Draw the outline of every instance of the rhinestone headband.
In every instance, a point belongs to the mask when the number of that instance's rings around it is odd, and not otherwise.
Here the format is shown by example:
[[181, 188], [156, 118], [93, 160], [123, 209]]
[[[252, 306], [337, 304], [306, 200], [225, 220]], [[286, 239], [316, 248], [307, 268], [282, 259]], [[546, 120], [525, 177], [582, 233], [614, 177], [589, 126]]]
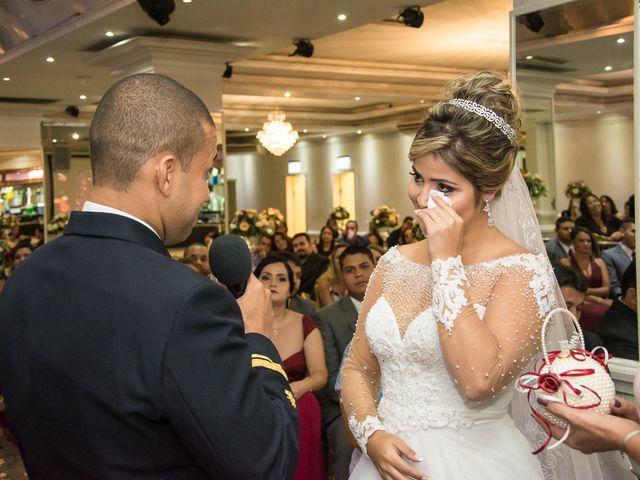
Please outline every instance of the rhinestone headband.
[[509, 139], [512, 144], [515, 144], [517, 133], [504, 119], [499, 116], [492, 110], [480, 104], [469, 100], [454, 98], [448, 102], [448, 103], [483, 117], [491, 123], [497, 128]]

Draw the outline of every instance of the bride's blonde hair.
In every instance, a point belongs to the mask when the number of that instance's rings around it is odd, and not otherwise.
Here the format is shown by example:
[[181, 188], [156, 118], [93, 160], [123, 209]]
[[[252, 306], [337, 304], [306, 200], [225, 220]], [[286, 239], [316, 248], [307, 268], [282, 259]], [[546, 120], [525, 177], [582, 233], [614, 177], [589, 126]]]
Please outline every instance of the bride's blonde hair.
[[[431, 108], [413, 140], [409, 153], [409, 159], [413, 161], [428, 154], [436, 155], [473, 184], [477, 193], [495, 191], [500, 195], [500, 189], [506, 182], [512, 170], [517, 149], [518, 132], [521, 126], [521, 117], [520, 102], [511, 82], [507, 77], [488, 71], [482, 71], [477, 73], [460, 77], [453, 81], [447, 89], [445, 101], [438, 103]], [[469, 100], [490, 109], [516, 131], [516, 137], [513, 142], [495, 125], [482, 116], [449, 103], [451, 99]]]

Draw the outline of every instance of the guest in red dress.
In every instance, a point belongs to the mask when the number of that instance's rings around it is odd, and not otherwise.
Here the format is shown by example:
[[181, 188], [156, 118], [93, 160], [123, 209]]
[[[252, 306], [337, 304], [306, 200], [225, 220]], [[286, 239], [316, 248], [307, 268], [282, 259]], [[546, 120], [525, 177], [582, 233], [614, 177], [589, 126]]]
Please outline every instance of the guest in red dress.
[[587, 330], [595, 333], [604, 314], [612, 302], [608, 297], [610, 288], [610, 281], [608, 271], [603, 260], [597, 257], [598, 251], [592, 233], [584, 227], [576, 227], [571, 234], [573, 249], [568, 258], [561, 259], [560, 263], [573, 268], [580, 272], [586, 281], [588, 288], [580, 322], [581, 326]]
[[295, 290], [293, 274], [287, 263], [282, 259], [275, 257], [266, 257], [256, 267], [255, 274], [271, 293], [273, 312], [273, 328], [271, 338], [283, 360], [284, 369], [288, 377], [292, 391], [296, 399], [300, 425], [300, 459], [294, 476], [294, 480], [322, 480], [324, 476], [324, 463], [321, 442], [321, 412], [319, 404], [313, 392], [321, 390], [327, 382], [327, 374], [322, 337], [314, 321], [308, 316], [297, 313], [287, 308], [288, 303]]

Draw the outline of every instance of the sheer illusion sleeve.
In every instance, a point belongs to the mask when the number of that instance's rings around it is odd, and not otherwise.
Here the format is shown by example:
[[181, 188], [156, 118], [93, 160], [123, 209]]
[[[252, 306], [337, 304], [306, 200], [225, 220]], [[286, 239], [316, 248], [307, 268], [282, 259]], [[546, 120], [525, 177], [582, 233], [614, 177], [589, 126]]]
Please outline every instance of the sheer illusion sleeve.
[[440, 343], [447, 366], [466, 399], [479, 401], [492, 397], [505, 388], [525, 367], [539, 348], [542, 320], [556, 304], [551, 268], [537, 256], [526, 254], [496, 261], [497, 267], [486, 270], [486, 278], [480, 281], [488, 281], [494, 284], [481, 319], [475, 306], [469, 302], [472, 286], [469, 282], [460, 258], [434, 261], [432, 265], [433, 285], [433, 313], [439, 324]]
[[347, 417], [349, 426], [361, 450], [366, 454], [366, 445], [370, 436], [376, 431], [385, 429], [377, 414], [377, 401], [381, 374], [378, 362], [371, 349], [365, 333], [365, 324], [368, 313], [382, 294], [382, 285], [386, 261], [381, 258], [370, 278], [348, 357], [345, 362], [341, 379], [342, 388], [341, 393], [341, 401], [343, 409]]

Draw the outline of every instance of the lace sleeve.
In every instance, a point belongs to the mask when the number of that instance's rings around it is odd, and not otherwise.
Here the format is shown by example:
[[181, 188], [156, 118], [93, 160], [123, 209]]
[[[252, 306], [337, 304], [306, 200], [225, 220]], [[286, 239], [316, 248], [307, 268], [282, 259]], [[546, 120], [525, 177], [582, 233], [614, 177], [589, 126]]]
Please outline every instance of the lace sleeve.
[[[455, 262], [445, 263], [439, 273], [434, 272], [434, 315], [442, 325], [439, 329], [442, 350], [447, 365], [462, 393], [470, 400], [484, 400], [500, 392], [520, 373], [537, 351], [540, 343], [540, 331], [543, 319], [555, 303], [552, 275], [548, 266], [534, 255], [522, 255], [487, 271], [486, 276], [495, 276], [495, 283], [487, 302], [482, 320], [479, 316], [475, 307], [467, 302], [470, 286], [461, 263]], [[437, 295], [445, 298], [439, 310], [435, 308]], [[436, 288], [442, 289], [446, 283], [445, 293], [435, 292]], [[436, 281], [436, 274], [441, 277]]]
[[369, 438], [376, 431], [385, 429], [377, 414], [377, 401], [380, 384], [380, 368], [377, 360], [371, 349], [365, 333], [365, 324], [367, 316], [371, 308], [382, 294], [382, 279], [384, 274], [385, 260], [381, 258], [371, 276], [357, 324], [350, 351], [343, 368], [341, 380], [342, 387], [341, 394], [341, 402], [343, 411], [347, 418], [349, 426], [361, 450], [366, 454], [366, 446]]

